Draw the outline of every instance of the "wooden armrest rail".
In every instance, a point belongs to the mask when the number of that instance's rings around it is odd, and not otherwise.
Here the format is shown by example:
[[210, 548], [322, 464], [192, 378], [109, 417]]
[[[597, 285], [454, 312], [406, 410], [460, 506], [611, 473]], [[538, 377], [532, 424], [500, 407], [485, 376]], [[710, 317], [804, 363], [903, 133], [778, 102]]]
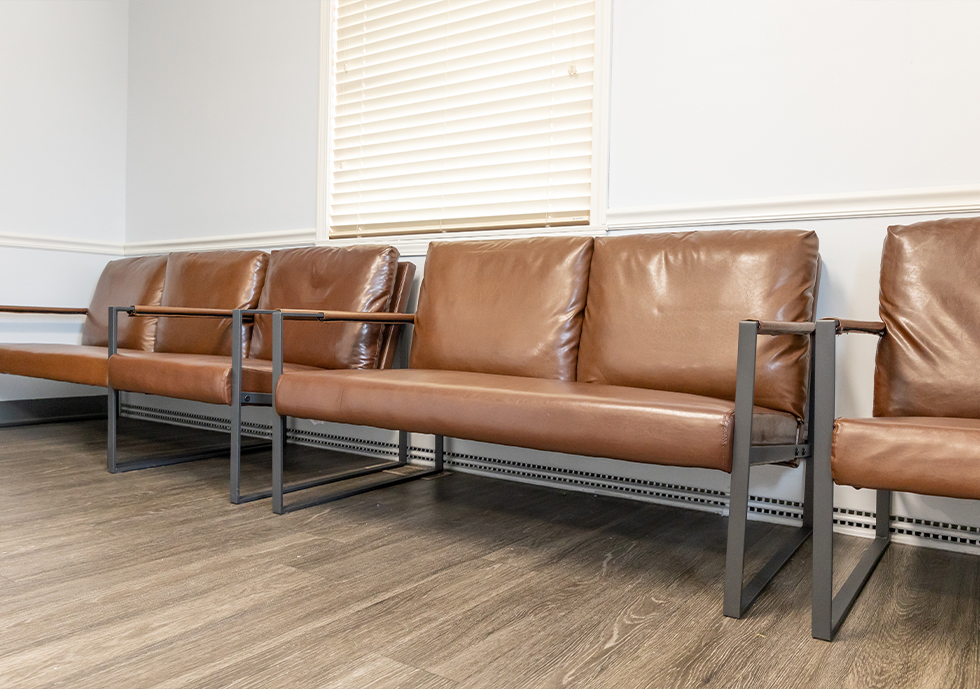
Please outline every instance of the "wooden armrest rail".
[[60, 307], [39, 307], [27, 306], [5, 305], [0, 305], [0, 312], [9, 313], [50, 314], [88, 315], [88, 308]]
[[867, 321], [848, 319], [825, 318], [820, 320], [826, 320], [835, 321], [836, 325], [836, 335], [854, 332], [872, 334], [883, 336], [886, 331], [886, 327], [884, 323], [879, 321]]

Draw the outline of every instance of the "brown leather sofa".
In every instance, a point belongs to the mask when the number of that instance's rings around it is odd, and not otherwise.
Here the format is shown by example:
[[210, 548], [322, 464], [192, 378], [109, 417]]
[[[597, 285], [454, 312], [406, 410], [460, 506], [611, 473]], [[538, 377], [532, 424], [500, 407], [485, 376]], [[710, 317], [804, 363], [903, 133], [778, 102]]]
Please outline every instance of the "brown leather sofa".
[[[821, 320], [817, 325], [816, 363], [815, 452], [812, 636], [831, 641], [890, 542], [891, 491], [900, 491], [957, 498], [980, 499], [980, 293], [976, 288], [980, 259], [980, 218], [931, 221], [889, 228], [880, 263], [880, 321]], [[833, 596], [833, 484], [877, 489], [876, 537], [837, 594]], [[835, 338], [843, 333], [869, 333], [879, 336], [874, 377], [873, 418], [835, 420]]]
[[[442, 469], [444, 436], [640, 462], [716, 469], [733, 473], [725, 614], [737, 618], [810, 533], [809, 517], [758, 576], [744, 590], [742, 573], [750, 465], [799, 460], [811, 455], [807, 427], [810, 342], [819, 269], [818, 242], [814, 233], [795, 231], [721, 231], [591, 238], [558, 237], [478, 242], [442, 242], [430, 244], [417, 309], [409, 370], [284, 371], [276, 376], [275, 407], [283, 419], [274, 429], [273, 504], [277, 514], [297, 507], [284, 505], [282, 480], [283, 428], [288, 416], [436, 434], [435, 472]], [[274, 318], [332, 320], [340, 314], [278, 312]], [[370, 488], [352, 488], [341, 497]]]
[[[62, 381], [103, 387], [107, 386], [108, 336], [109, 307], [122, 304], [141, 303], [159, 305], [164, 286], [164, 277], [167, 265], [167, 256], [150, 256], [110, 261], [103, 270], [88, 308], [64, 308], [9, 306], [0, 306], [0, 313], [69, 314], [85, 315], [81, 345], [59, 344], [0, 344], [0, 373]], [[118, 345], [120, 349], [136, 351], [153, 349], [156, 330], [156, 319], [145, 319], [121, 324], [118, 333]]]
[[[182, 286], [178, 294], [165, 291], [159, 308], [138, 305], [127, 310], [131, 321], [160, 317], [157, 342], [153, 351], [116, 351], [109, 360], [108, 382], [113, 396], [126, 391], [232, 406], [230, 499], [235, 504], [271, 495], [269, 490], [242, 495], [240, 485], [241, 427], [242, 406], [270, 406], [272, 389], [272, 308], [331, 309], [359, 312], [383, 312], [406, 309], [415, 265], [398, 261], [398, 250], [383, 246], [361, 246], [348, 248], [306, 248], [275, 251], [270, 255], [260, 252], [217, 252], [172, 255], [166, 283]], [[291, 328], [284, 341], [286, 371], [312, 371], [337, 368], [373, 368], [392, 365], [400, 326], [357, 323], [318, 326], [308, 323]], [[176, 463], [214, 455], [213, 451], [119, 462], [116, 457], [114, 410], [110, 410], [108, 470], [118, 472]]]

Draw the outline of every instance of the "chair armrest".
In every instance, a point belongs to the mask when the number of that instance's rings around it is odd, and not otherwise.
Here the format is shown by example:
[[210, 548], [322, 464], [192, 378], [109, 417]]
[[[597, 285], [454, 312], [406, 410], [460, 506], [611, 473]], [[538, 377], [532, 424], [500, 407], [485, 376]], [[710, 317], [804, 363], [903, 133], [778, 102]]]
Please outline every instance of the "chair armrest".
[[88, 315], [88, 308], [39, 307], [10, 305], [0, 305], [0, 313], [15, 313], [38, 314], [55, 314], [78, 315]]
[[[736, 383], [734, 417], [735, 446], [733, 450], [733, 472], [738, 471], [743, 478], [747, 477], [747, 468], [751, 463], [751, 443], [755, 397], [755, 383], [758, 343], [758, 335], [775, 336], [789, 335], [811, 337], [811, 348], [817, 331], [817, 323], [807, 322], [763, 321], [747, 319], [739, 323], [736, 375]], [[806, 440], [803, 444], [809, 444], [811, 439], [810, 426], [811, 409], [807, 407], [801, 420], [804, 424]], [[807, 377], [811, 386], [814, 373], [814, 363], [812, 355], [807, 362]]]
[[872, 334], [882, 336], [886, 333], [886, 327], [884, 323], [879, 321], [865, 321], [849, 319], [826, 318], [820, 320], [830, 321], [834, 321], [836, 334], [839, 335], [849, 333], [861, 333]]
[[772, 321], [755, 321], [759, 324], [757, 335], [764, 335], [774, 336], [783, 335], [811, 335], [815, 330], [815, 324], [811, 322], [794, 322]]
[[[220, 318], [225, 319], [234, 317], [234, 309], [221, 309], [186, 307], [145, 306], [141, 305], [135, 305], [127, 310], [128, 315], [132, 317], [156, 317], [163, 316], [167, 317], [214, 318]], [[243, 318], [251, 320], [254, 312], [263, 313], [258, 310], [242, 310]], [[273, 313], [269, 311], [265, 313]]]
[[408, 314], [385, 312], [355, 312], [333, 311], [311, 311], [296, 309], [280, 309], [284, 320], [316, 320], [322, 322], [361, 322], [384, 323], [395, 323], [399, 324], [414, 323], [415, 319], [414, 314]]

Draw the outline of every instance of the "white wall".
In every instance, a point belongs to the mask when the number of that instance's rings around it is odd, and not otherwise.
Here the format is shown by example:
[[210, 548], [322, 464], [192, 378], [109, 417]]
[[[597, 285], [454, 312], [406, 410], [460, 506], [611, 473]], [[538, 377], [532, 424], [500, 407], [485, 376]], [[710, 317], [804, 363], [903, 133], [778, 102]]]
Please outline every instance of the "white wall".
[[127, 2], [120, 0], [6, 0], [0, 4], [0, 232], [121, 243], [125, 234], [125, 207]]
[[[0, 303], [86, 306], [108, 255], [96, 253], [102, 247], [120, 246], [125, 237], [126, 132], [128, 4], [123, 0], [6, 0], [0, 3]], [[0, 318], [0, 341], [78, 342], [81, 323], [80, 317], [4, 316]], [[5, 376], [0, 382], [0, 399], [85, 394], [93, 389]], [[83, 252], [21, 248], [25, 246], [83, 248]]]
[[980, 71], [980, 52], [976, 45], [976, 30], [980, 23], [980, 3], [926, 0], [871, 2], [856, 0], [745, 0], [735, 3], [718, 0], [616, 0], [613, 7], [612, 93], [610, 123], [610, 207], [687, 205], [742, 200], [980, 184], [980, 96], [976, 85]]
[[135, 0], [130, 4], [127, 241], [134, 243], [315, 228], [318, 101], [319, 0]]

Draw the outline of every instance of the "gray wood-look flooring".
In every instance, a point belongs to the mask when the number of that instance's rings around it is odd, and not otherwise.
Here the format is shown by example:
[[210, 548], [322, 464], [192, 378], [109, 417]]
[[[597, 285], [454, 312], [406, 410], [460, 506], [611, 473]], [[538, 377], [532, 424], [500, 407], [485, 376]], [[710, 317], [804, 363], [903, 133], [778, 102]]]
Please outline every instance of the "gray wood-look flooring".
[[[521, 687], [893, 687], [980, 687], [980, 559], [976, 557], [893, 545], [833, 645], [809, 638], [809, 546], [797, 555], [741, 622], [721, 615], [726, 520], [719, 516], [459, 474], [423, 480], [278, 517], [266, 501], [233, 507], [227, 501], [227, 460], [219, 459], [116, 475], [106, 474], [104, 422], [0, 429], [0, 687], [140, 688], [145, 687], [402, 687], [406, 688]], [[749, 529], [757, 564], [778, 527], [754, 522]], [[839, 537], [838, 566], [852, 565], [865, 541]], [[261, 455], [248, 458], [245, 471], [256, 485], [265, 477], [267, 462]], [[186, 429], [155, 426], [154, 438], [178, 441]], [[126, 447], [147, 446], [130, 429]], [[358, 460], [335, 455], [335, 466]]]

